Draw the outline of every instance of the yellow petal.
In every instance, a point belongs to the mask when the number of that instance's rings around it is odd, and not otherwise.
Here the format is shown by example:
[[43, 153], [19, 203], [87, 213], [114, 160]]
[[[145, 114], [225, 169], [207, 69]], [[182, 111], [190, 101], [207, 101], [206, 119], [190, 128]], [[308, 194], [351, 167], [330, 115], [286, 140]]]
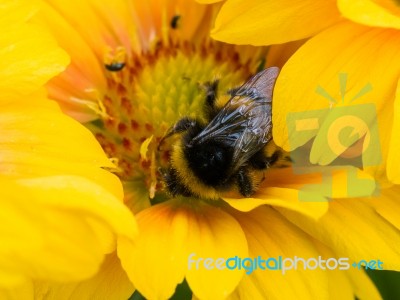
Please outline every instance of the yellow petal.
[[[351, 268], [345, 270], [337, 268], [332, 270], [327, 270], [329, 289], [329, 299], [347, 299], [351, 300], [355, 298], [355, 296], [359, 299], [381, 299], [378, 291], [371, 279], [365, 273], [364, 269], [359, 270]], [[316, 240], [314, 240], [314, 244], [322, 256], [326, 259], [333, 258], [340, 259], [332, 250]]]
[[390, 181], [396, 184], [400, 184], [400, 139], [398, 138], [400, 130], [400, 80], [397, 85], [395, 100], [394, 105], [393, 121], [393, 125], [391, 135], [389, 146], [389, 151], [387, 161], [388, 159], [387, 165], [388, 163], [387, 170], [387, 174]]
[[223, 0], [196, 0], [196, 2], [203, 4], [210, 4], [220, 2]]
[[223, 5], [218, 15], [215, 23], [215, 27], [212, 31], [211, 36], [215, 39], [229, 43], [240, 44], [263, 45], [278, 44], [301, 39], [311, 36], [340, 20], [340, 15], [336, 6], [336, 1], [331, 0], [325, 1], [296, 1], [292, 0], [278, 1], [268, 0], [270, 1], [254, 0], [248, 1], [232, 0], [228, 0]]
[[0, 139], [0, 150], [2, 161], [0, 168], [0, 175], [12, 178], [20, 178], [66, 174], [83, 176], [106, 187], [118, 197], [122, 199], [122, 187], [117, 177], [106, 171], [101, 167], [114, 167], [106, 156], [100, 146], [90, 132], [77, 122], [62, 114], [54, 103], [44, 99], [31, 99], [31, 103], [0, 105], [0, 121], [2, 132]]
[[[80, 2], [74, 0], [74, 3], [68, 2], [68, 5], [63, 5], [68, 12], [57, 10], [57, 4], [54, 0], [51, 4], [43, 3], [41, 8], [34, 21], [49, 29], [62, 48], [66, 50], [71, 57], [71, 62], [66, 71], [51, 80], [48, 86], [50, 98], [55, 99], [59, 102], [63, 110], [83, 121], [87, 121], [88, 117], [95, 114], [87, 106], [71, 101], [72, 98], [87, 100], [95, 102], [97, 97], [96, 93], [88, 91], [95, 88], [100, 91], [106, 91], [106, 84], [103, 72], [104, 66], [101, 59], [104, 53], [105, 42], [98, 36], [105, 33], [109, 30], [97, 30], [103, 26], [97, 28], [99, 18], [95, 19], [96, 12], [92, 9], [83, 10], [90, 4], [86, 1]], [[86, 25], [80, 28], [77, 28], [76, 22], [81, 22]], [[95, 48], [90, 47], [89, 42], [95, 43]]]
[[281, 213], [308, 233], [324, 243], [334, 251], [339, 257], [347, 257], [356, 262], [363, 260], [379, 260], [383, 261], [383, 269], [396, 270], [400, 270], [400, 262], [398, 258], [400, 254], [400, 231], [390, 224], [387, 220], [376, 213], [374, 206], [380, 207], [380, 203], [388, 200], [384, 194], [378, 198], [366, 198], [331, 200], [328, 212], [316, 222], [294, 213], [288, 210], [277, 208]]
[[[329, 293], [330, 299], [346, 299], [351, 300], [355, 299], [352, 287], [344, 271], [342, 270], [334, 269], [336, 270], [331, 270], [327, 272], [329, 287]], [[334, 256], [330, 256], [328, 257], [332, 257]], [[360, 273], [363, 271], [359, 271]]]
[[228, 204], [238, 210], [246, 212], [251, 210], [261, 205], [269, 205], [289, 209], [305, 215], [315, 219], [319, 218], [327, 212], [328, 208], [329, 199], [335, 198], [359, 197], [372, 195], [376, 188], [376, 184], [372, 177], [353, 167], [341, 167], [341, 169], [322, 169], [312, 168], [308, 171], [299, 171], [294, 168], [272, 169], [268, 170], [265, 174], [265, 179], [261, 184], [254, 196], [250, 198], [223, 198]]
[[355, 294], [358, 299], [365, 299], [378, 300], [382, 299], [378, 290], [372, 281], [363, 270], [350, 269], [345, 272], [350, 281]]
[[0, 21], [0, 25], [3, 30], [10, 29], [14, 29], [20, 26], [25, 23], [38, 11], [39, 7], [39, 0], [33, 0], [28, 2], [21, 0], [1, 0]]
[[[332, 160], [331, 153], [341, 153], [341, 148], [334, 144], [346, 123], [349, 128], [355, 128], [354, 124], [365, 124], [370, 136], [369, 142], [362, 151], [368, 150], [369, 156], [363, 155], [363, 165], [368, 173], [385, 180], [386, 174], [385, 165], [390, 137], [389, 133], [392, 126], [393, 114], [392, 106], [397, 82], [400, 75], [400, 59], [397, 54], [400, 41], [400, 32], [366, 27], [347, 22], [343, 22], [323, 32], [306, 42], [289, 60], [282, 70], [275, 86], [273, 112], [273, 134], [276, 143], [287, 150], [296, 148], [304, 144], [314, 137], [320, 139], [318, 143], [312, 144], [314, 161], [323, 164]], [[327, 91], [324, 98], [321, 88]], [[342, 96], [342, 88], [346, 92]], [[371, 61], [371, 57], [377, 58]], [[327, 94], [331, 95], [329, 100]]]
[[268, 205], [287, 208], [299, 212], [316, 219], [322, 216], [327, 211], [328, 207], [327, 201], [324, 197], [328, 195], [321, 192], [319, 197], [320, 201], [303, 201], [300, 199], [299, 192], [305, 184], [320, 184], [321, 180], [321, 177], [319, 173], [301, 175], [295, 174], [293, 168], [287, 168], [283, 169], [271, 169], [266, 172], [265, 179], [253, 197], [249, 198], [223, 198], [227, 203], [236, 209], [245, 212], [249, 211], [261, 205]]
[[[144, 2], [138, 1], [134, 2], [130, 7], [131, 12], [137, 20], [136, 24], [140, 33], [140, 43], [131, 42], [134, 46], [136, 43], [138, 47], [141, 43], [142, 50], [152, 48], [157, 37], [161, 39], [166, 43], [170, 43], [169, 37], [167, 37], [166, 33], [173, 17], [180, 16], [179, 25], [179, 32], [170, 35], [173, 39], [177, 37], [181, 40], [189, 40], [192, 42], [198, 41], [199, 37], [204, 38], [209, 36], [209, 32], [213, 19], [214, 10], [217, 6], [213, 5], [207, 6], [197, 3], [197, 1], [187, 1], [181, 0], [175, 1], [152, 0]], [[131, 22], [130, 20], [131, 16], [127, 15], [127, 22]]]
[[290, 57], [304, 44], [306, 40], [304, 39], [302, 40], [297, 40], [295, 41], [282, 44], [274, 45], [270, 46], [269, 49], [266, 60], [266, 66], [269, 67], [276, 66], [280, 68], [281, 69]]
[[234, 208], [240, 211], [247, 212], [253, 210], [253, 209], [262, 205], [268, 205], [287, 208], [288, 209], [299, 212], [316, 219], [322, 216], [326, 212], [328, 208], [328, 204], [325, 202], [303, 202], [299, 200], [298, 195], [298, 191], [289, 189], [277, 188], [270, 188], [268, 189], [262, 190], [257, 193], [257, 198], [243, 198], [239, 199], [233, 198], [224, 198], [224, 202], [225, 201]]
[[[103, 52], [107, 46], [114, 48], [121, 46], [125, 47], [128, 53], [134, 46], [136, 50], [141, 50], [139, 43], [134, 39], [138, 38], [137, 25], [133, 17], [130, 8], [130, 4], [122, 0], [117, 0], [104, 5], [104, 2], [95, 0], [83, 1], [72, 0], [67, 3], [61, 0], [45, 0], [35, 21], [47, 25], [52, 32], [56, 33], [56, 38], [61, 42], [63, 47], [67, 45], [67, 52], [72, 53], [74, 58], [84, 58], [78, 53], [80, 49], [73, 49], [74, 43], [84, 46], [83, 50], [93, 52], [89, 57], [92, 61], [94, 53], [99, 59], [103, 59]], [[78, 41], [71, 41], [68, 34], [72, 34]], [[90, 70], [81, 70], [87, 74], [90, 74]], [[97, 61], [97, 66], [101, 61]]]
[[22, 300], [20, 299], [29, 300], [34, 300], [34, 289], [32, 281], [28, 281], [14, 288], [6, 289], [1, 289], [0, 287], [0, 299], [15, 300]]
[[[181, 282], [185, 276], [191, 289], [196, 296], [202, 299], [221, 299], [231, 293], [243, 275], [243, 271], [231, 271], [227, 269], [221, 270], [215, 269], [209, 270], [202, 264], [205, 258], [225, 258], [237, 255], [242, 256], [247, 256], [247, 244], [243, 232], [235, 219], [221, 209], [195, 200], [186, 199], [182, 200], [172, 200], [149, 208], [139, 213], [137, 217], [140, 233], [138, 239], [133, 243], [122, 240], [118, 248], [118, 253], [123, 265], [134, 285], [147, 299], [167, 299], [172, 295], [177, 284]], [[200, 267], [196, 270], [196, 264], [199, 258], [204, 258], [198, 262]], [[190, 262], [190, 256], [195, 262]]]
[[383, 189], [381, 192], [382, 196], [382, 200], [378, 199], [370, 204], [375, 208], [376, 212], [389, 222], [399, 230], [400, 230], [400, 220], [399, 216], [400, 210], [400, 204], [398, 198], [400, 191], [400, 186], [397, 185], [387, 189]]
[[[315, 247], [312, 239], [298, 227], [294, 226], [278, 213], [274, 209], [264, 206], [247, 213], [234, 212], [234, 216], [236, 217], [244, 231], [249, 245], [249, 257], [254, 258], [259, 256], [263, 259], [273, 258], [278, 260], [280, 255], [284, 259], [293, 259], [297, 256], [305, 259], [314, 258], [318, 259], [319, 253]], [[234, 293], [242, 299], [326, 299], [328, 295], [328, 284], [326, 272], [318, 269], [314, 270], [305, 270], [301, 267], [296, 270], [292, 269], [285, 270], [262, 270], [259, 267], [249, 275], [245, 275], [243, 279]], [[267, 265], [273, 267], [276, 265], [272, 259]], [[290, 263], [288, 260], [282, 265], [289, 267]]]
[[0, 25], [2, 29], [2, 34], [0, 37], [0, 102], [5, 103], [15, 99], [22, 100], [28, 94], [37, 91], [46, 82], [52, 77], [64, 70], [69, 61], [68, 55], [57, 46], [54, 38], [50, 36], [49, 32], [45, 29], [28, 22], [39, 8], [39, 1], [11, 1], [7, 0], [1, 2], [0, 21]]
[[400, 10], [396, 1], [388, 1], [380, 0], [382, 1], [362, 0], [338, 0], [338, 7], [343, 16], [355, 22], [370, 26], [393, 28], [400, 29]]
[[[213, 258], [216, 265], [219, 258], [227, 258], [235, 256], [244, 257], [248, 254], [246, 238], [241, 228], [236, 220], [225, 212], [215, 207], [208, 207], [208, 209], [204, 210], [202, 218], [196, 217], [200, 222], [190, 229], [190, 237], [188, 243], [189, 255], [195, 253], [194, 259], [201, 257], [204, 258]], [[188, 270], [186, 277], [190, 287], [195, 295], [202, 299], [222, 299], [229, 295], [237, 285], [242, 277], [244, 271], [226, 269], [222, 270], [201, 268], [197, 271], [192, 264], [192, 268]]]
[[134, 288], [122, 268], [116, 253], [114, 253], [107, 256], [96, 275], [82, 282], [61, 284], [45, 282], [35, 282], [35, 299], [57, 300], [68, 299], [117, 299], [127, 299], [134, 293]]
[[[47, 205], [55, 205], [59, 209], [72, 209], [93, 215], [100, 219], [95, 218], [88, 224], [92, 225], [97, 221], [98, 224], [104, 225], [121, 235], [131, 239], [136, 235], [137, 229], [136, 223], [132, 216], [131, 212], [115, 196], [110, 193], [103, 187], [94, 183], [89, 180], [75, 176], [55, 176], [51, 177], [40, 177], [32, 179], [21, 179], [16, 182], [30, 189], [30, 192], [40, 197], [40, 201]], [[58, 197], [49, 194], [49, 191], [58, 193]], [[97, 234], [101, 232], [98, 228], [94, 230]], [[81, 194], [81, 198], [77, 196]]]
[[[82, 280], [92, 276], [98, 269], [103, 259], [105, 251], [102, 233], [97, 228], [107, 228], [107, 236], [110, 230], [114, 236], [123, 236], [128, 239], [133, 239], [136, 233], [136, 224], [129, 210], [117, 199], [103, 188], [84, 178], [69, 176], [60, 176], [20, 180], [16, 181], [1, 180], [0, 205], [2, 223], [0, 229], [3, 242], [0, 247], [0, 284], [6, 286], [15, 285], [31, 278], [60, 281]], [[96, 229], [92, 226], [97, 223]]]

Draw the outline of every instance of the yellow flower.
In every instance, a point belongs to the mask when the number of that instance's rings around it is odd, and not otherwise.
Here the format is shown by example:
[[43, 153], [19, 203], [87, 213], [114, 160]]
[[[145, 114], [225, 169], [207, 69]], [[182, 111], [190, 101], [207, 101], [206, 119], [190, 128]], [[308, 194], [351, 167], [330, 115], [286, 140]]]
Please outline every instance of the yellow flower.
[[43, 85], [51, 78], [64, 70], [69, 61], [67, 54], [59, 48], [47, 30], [30, 21], [41, 5], [36, 1], [0, 1], [0, 25], [2, 29], [0, 40], [0, 211], [1, 220], [0, 233], [2, 242], [0, 248], [0, 298], [26, 298], [32, 291], [32, 280], [47, 280], [60, 282], [82, 280], [93, 276], [98, 270], [106, 254], [114, 250], [117, 236], [132, 239], [136, 232], [136, 225], [132, 215], [121, 202], [122, 188], [117, 178], [101, 168], [113, 166], [89, 131], [76, 121], [62, 114], [57, 104], [47, 99]]
[[[283, 299], [348, 298], [360, 297], [379, 298], [378, 292], [362, 271], [345, 271], [299, 270], [284, 275], [275, 271], [256, 270], [250, 275], [245, 275], [243, 270], [223, 270], [189, 267], [189, 258], [268, 257], [297, 257], [309, 258], [346, 256], [355, 261], [380, 258], [385, 264], [385, 268], [398, 269], [400, 234], [387, 221], [393, 216], [386, 210], [376, 215], [376, 208], [366, 199], [353, 202], [347, 207], [348, 199], [337, 200], [333, 203], [298, 201], [299, 191], [304, 185], [318, 182], [322, 178], [317, 174], [302, 176], [293, 174], [292, 168], [267, 170], [265, 180], [253, 198], [226, 198], [209, 202], [203, 199], [179, 197], [171, 199], [165, 191], [157, 168], [168, 164], [170, 148], [174, 141], [169, 141], [158, 151], [158, 143], [168, 128], [183, 116], [198, 117], [204, 102], [201, 86], [206, 82], [219, 77], [221, 93], [241, 83], [263, 66], [268, 49], [263, 47], [240, 47], [213, 41], [208, 36], [218, 6], [202, 6], [190, 1], [76, 1], [47, 0], [36, 21], [47, 26], [54, 34], [58, 42], [71, 56], [72, 62], [66, 71], [51, 81], [48, 86], [50, 96], [58, 101], [64, 111], [84, 123], [95, 135], [107, 153], [119, 165], [115, 170], [124, 185], [126, 205], [137, 214], [139, 237], [134, 241], [123, 238], [119, 240], [117, 253], [121, 263], [113, 255], [93, 279], [67, 286], [41, 282], [35, 286], [36, 296], [61, 298], [76, 295], [81, 297], [127, 298], [134, 287], [148, 299], [167, 299], [172, 296], [177, 285], [185, 279], [196, 298], [204, 299], [250, 299], [279, 298]], [[345, 198], [346, 172], [338, 172], [333, 175], [336, 197]], [[381, 233], [378, 244], [366, 232], [374, 232], [377, 227]], [[368, 215], [370, 222], [363, 222], [362, 214]], [[369, 195], [375, 187], [369, 188], [363, 193]], [[357, 220], [357, 228], [352, 227], [352, 220]], [[381, 199], [391, 198], [384, 192]], [[342, 213], [347, 218], [339, 220]], [[129, 281], [124, 277], [126, 271]]]

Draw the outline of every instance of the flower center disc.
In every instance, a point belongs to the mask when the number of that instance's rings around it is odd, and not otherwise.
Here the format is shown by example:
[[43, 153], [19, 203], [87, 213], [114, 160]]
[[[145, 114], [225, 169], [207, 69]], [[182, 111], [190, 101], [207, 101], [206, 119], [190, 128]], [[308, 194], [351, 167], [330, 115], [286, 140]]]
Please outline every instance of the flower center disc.
[[228, 101], [227, 91], [232, 88], [241, 84], [250, 76], [256, 72], [262, 60], [261, 51], [256, 51], [257, 55], [242, 57], [235, 47], [217, 42], [207, 41], [196, 45], [188, 42], [178, 42], [164, 45], [160, 42], [151, 50], [145, 53], [124, 53], [124, 49], [120, 48], [114, 51], [122, 53], [123, 61], [111, 63], [105, 61], [105, 73], [107, 80], [107, 90], [100, 102], [104, 111], [101, 118], [88, 124], [89, 129], [93, 132], [107, 154], [114, 159], [118, 167], [115, 173], [123, 182], [126, 190], [135, 190], [135, 192], [148, 193], [150, 198], [163, 194], [163, 183], [158, 168], [167, 166], [171, 147], [176, 137], [171, 137], [159, 148], [159, 142], [171, 126], [181, 118], [185, 116], [196, 118], [202, 118], [203, 107], [205, 100], [204, 83], [219, 79], [218, 101]]

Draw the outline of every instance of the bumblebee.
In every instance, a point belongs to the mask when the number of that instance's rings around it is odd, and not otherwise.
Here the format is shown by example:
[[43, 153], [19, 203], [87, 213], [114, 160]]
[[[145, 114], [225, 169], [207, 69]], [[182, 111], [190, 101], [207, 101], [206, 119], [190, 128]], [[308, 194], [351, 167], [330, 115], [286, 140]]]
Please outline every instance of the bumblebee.
[[184, 117], [169, 129], [161, 141], [160, 146], [164, 139], [176, 134], [182, 134], [181, 138], [173, 147], [170, 159], [169, 166], [161, 171], [167, 190], [173, 195], [193, 196], [210, 199], [218, 199], [221, 193], [228, 192], [233, 188], [243, 196], [250, 197], [256, 190], [263, 177], [263, 171], [275, 163], [280, 157], [279, 151], [273, 151], [272, 131], [272, 98], [273, 88], [279, 72], [278, 67], [271, 67], [258, 73], [241, 86], [228, 91], [230, 98], [222, 108], [216, 105], [218, 81], [205, 84], [206, 94], [206, 99], [204, 108], [206, 123], [199, 119]]

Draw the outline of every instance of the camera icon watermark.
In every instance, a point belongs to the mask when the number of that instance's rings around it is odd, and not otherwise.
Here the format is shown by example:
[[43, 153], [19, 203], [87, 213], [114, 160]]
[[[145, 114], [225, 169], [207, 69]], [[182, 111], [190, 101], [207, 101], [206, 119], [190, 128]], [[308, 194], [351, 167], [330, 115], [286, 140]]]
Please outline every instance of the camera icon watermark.
[[376, 182], [371, 178], [360, 178], [357, 171], [367, 167], [380, 165], [382, 159], [376, 108], [374, 103], [355, 104], [352, 102], [371, 90], [372, 86], [368, 84], [352, 99], [346, 104], [344, 98], [347, 78], [347, 74], [339, 74], [342, 99], [341, 103], [336, 102], [320, 85], [315, 91], [330, 101], [330, 106], [325, 109], [288, 113], [287, 118], [287, 124], [289, 135], [289, 142], [292, 149], [291, 156], [294, 172], [298, 174], [322, 173], [322, 180], [317, 184], [308, 184], [299, 191], [299, 199], [303, 201], [327, 201], [334, 195], [333, 178], [333, 173], [339, 170], [347, 172], [347, 192], [346, 197], [357, 197], [371, 195], [376, 189]]

